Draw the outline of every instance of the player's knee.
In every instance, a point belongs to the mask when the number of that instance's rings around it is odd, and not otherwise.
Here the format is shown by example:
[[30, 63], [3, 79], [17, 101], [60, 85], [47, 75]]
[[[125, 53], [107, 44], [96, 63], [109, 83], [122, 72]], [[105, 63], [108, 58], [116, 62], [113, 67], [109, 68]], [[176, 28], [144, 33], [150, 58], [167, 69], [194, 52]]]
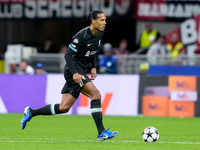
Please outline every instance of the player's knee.
[[63, 106], [61, 104], [59, 108], [62, 113], [66, 113], [69, 112], [69, 111], [71, 107], [72, 106]]
[[99, 91], [97, 90], [98, 91], [94, 91], [92, 95], [92, 99], [91, 97], [92, 100], [97, 99], [101, 99], [101, 95]]

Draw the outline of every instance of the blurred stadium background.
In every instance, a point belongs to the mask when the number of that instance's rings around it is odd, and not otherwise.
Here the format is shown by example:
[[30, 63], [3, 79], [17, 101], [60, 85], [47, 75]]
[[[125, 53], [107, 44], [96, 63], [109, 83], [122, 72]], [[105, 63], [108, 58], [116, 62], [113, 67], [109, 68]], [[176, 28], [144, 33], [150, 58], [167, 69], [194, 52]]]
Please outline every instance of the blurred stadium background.
[[[91, 23], [87, 20], [87, 16], [92, 9], [100, 9], [107, 15], [107, 23], [102, 43], [111, 43], [114, 48], [117, 47], [122, 39], [126, 39], [128, 43], [127, 49], [130, 50], [131, 54], [115, 55], [120, 64], [120, 60], [125, 60], [122, 65], [118, 65], [118, 70], [124, 71], [114, 75], [104, 74], [99, 74], [97, 78], [94, 82], [101, 92], [102, 96], [103, 115], [108, 116], [141, 116], [192, 117], [200, 117], [200, 101], [198, 100], [200, 88], [200, 1], [198, 0], [72, 0], [0, 0], [0, 32], [1, 36], [0, 41], [0, 113], [22, 113], [25, 106], [30, 105], [35, 108], [43, 106], [47, 104], [60, 102], [61, 96], [60, 91], [65, 81], [62, 74], [64, 65], [64, 53], [59, 52], [62, 46], [69, 44], [73, 35], [81, 29], [89, 25]], [[170, 43], [174, 33], [176, 33], [186, 52], [173, 56], [169, 55], [155, 55], [147, 56], [148, 48], [144, 48], [140, 47], [141, 35], [145, 28], [147, 22], [151, 24], [153, 28], [161, 34], [166, 36], [166, 44]], [[30, 66], [34, 67], [39, 62], [43, 64], [47, 74], [41, 76], [35, 75], [18, 75], [17, 71], [22, 60], [26, 60]], [[90, 115], [89, 108], [89, 99], [80, 94], [80, 96], [70, 111], [68, 115]], [[53, 39], [58, 51], [57, 53], [41, 53], [41, 50], [47, 38]], [[98, 57], [102, 57], [103, 53], [99, 53]]]
[[[157, 149], [198, 149], [200, 144], [198, 130], [200, 111], [199, 91], [200, 87], [200, 0], [0, 0], [0, 114], [0, 143], [2, 149], [39, 149], [92, 149], [133, 149]], [[121, 40], [127, 39], [129, 54], [113, 54], [117, 58], [118, 74], [104, 74], [98, 71], [98, 77], [93, 81], [102, 94], [102, 105], [105, 124], [120, 132], [119, 137], [106, 143], [96, 143], [96, 130], [90, 116], [90, 100], [81, 94], [67, 115], [49, 118], [45, 117], [39, 117], [31, 122], [25, 131], [21, 131], [20, 122], [24, 108], [28, 106], [36, 108], [53, 103], [59, 103], [61, 99], [61, 90], [64, 84], [63, 69], [65, 64], [64, 55], [73, 35], [83, 28], [91, 24], [87, 19], [89, 12], [94, 9], [101, 9], [107, 17], [107, 23], [104, 36], [101, 42], [102, 46], [97, 58], [103, 57], [103, 44], [110, 43], [114, 48], [118, 47]], [[156, 145], [142, 144], [141, 131], [148, 126], [154, 126], [160, 131], [160, 138]], [[19, 74], [20, 64], [23, 60], [27, 61], [29, 66], [36, 70], [37, 66], [47, 72], [42, 75], [38, 75], [33, 72], [25, 75]], [[168, 51], [162, 56], [157, 48], [156, 53], [148, 54], [150, 48], [159, 41], [159, 37], [164, 37]], [[53, 42], [54, 49], [53, 53], [44, 53], [45, 42]], [[153, 28], [151, 34], [144, 32], [149, 26]], [[177, 40], [175, 44], [171, 44], [176, 33]], [[175, 51], [170, 51], [170, 45], [176, 47]], [[79, 131], [80, 121], [84, 129]], [[143, 44], [148, 46], [141, 46], [142, 37], [143, 35]]]

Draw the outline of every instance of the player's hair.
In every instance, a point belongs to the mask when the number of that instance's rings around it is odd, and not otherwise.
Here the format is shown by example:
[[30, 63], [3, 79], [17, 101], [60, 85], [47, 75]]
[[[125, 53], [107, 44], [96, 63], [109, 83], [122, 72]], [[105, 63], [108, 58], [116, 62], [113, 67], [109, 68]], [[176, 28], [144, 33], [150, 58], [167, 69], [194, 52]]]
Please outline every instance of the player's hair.
[[104, 12], [100, 10], [93, 10], [93, 12], [92, 10], [88, 16], [89, 21], [90, 20], [95, 19], [95, 21], [98, 17], [98, 14], [100, 14]]

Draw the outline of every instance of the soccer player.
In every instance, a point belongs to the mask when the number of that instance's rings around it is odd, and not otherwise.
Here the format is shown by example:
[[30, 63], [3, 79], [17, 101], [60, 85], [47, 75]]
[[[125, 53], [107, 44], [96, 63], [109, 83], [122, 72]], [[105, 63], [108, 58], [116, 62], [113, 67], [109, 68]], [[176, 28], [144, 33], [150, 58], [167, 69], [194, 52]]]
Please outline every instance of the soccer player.
[[[106, 16], [102, 11], [98, 10], [94, 10], [88, 15], [91, 22], [90, 26], [84, 28], [72, 37], [72, 41], [69, 45], [67, 52], [65, 55], [66, 65], [64, 71], [64, 75], [66, 82], [62, 90], [62, 99], [60, 104], [54, 104], [48, 105], [38, 109], [33, 109], [30, 107], [26, 107], [24, 111], [24, 116], [21, 122], [22, 130], [26, 127], [27, 122], [31, 120], [33, 116], [34, 117], [38, 115], [52, 115], [64, 113], [68, 112], [78, 97], [80, 93], [84, 94], [91, 99], [91, 104], [90, 108], [92, 116], [96, 125], [98, 133], [97, 138], [99, 141], [110, 139], [118, 135], [119, 132], [110, 132], [109, 129], [105, 130], [102, 120], [101, 95], [99, 91], [91, 81], [95, 79], [97, 75], [96, 64], [96, 54], [100, 46], [100, 43], [103, 36], [106, 23]], [[91, 63], [92, 67], [91, 72], [91, 77], [89, 78], [86, 74], [89, 63]]]

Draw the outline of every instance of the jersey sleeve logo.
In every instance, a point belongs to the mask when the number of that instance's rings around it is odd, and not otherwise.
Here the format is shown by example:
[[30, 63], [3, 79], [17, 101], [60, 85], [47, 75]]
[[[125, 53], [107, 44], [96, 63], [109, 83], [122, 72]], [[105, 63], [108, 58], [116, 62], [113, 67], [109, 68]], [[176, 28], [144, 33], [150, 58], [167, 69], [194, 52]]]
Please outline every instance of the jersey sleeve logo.
[[76, 37], [73, 41], [73, 42], [78, 44], [79, 42], [79, 41]]

